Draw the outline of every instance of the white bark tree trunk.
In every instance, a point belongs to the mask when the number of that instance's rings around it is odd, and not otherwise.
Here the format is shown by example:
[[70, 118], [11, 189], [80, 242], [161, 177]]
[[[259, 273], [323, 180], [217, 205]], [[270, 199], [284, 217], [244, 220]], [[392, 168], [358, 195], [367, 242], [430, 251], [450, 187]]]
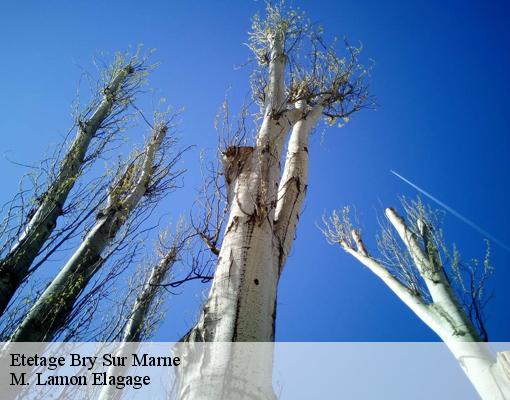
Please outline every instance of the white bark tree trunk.
[[[134, 303], [131, 312], [124, 328], [121, 343], [115, 354], [118, 357], [129, 356], [138, 348], [136, 342], [140, 342], [145, 322], [156, 295], [161, 288], [160, 286], [168, 275], [177, 257], [177, 246], [172, 246], [168, 252], [152, 270]], [[101, 400], [111, 400], [119, 398], [122, 392], [113, 386], [109, 385], [103, 388], [100, 393], [98, 399]], [[130, 366], [111, 366], [107, 372], [108, 376], [115, 376], [124, 375]]]
[[[164, 126], [154, 131], [151, 140], [146, 147], [143, 160], [139, 166], [132, 165], [127, 168], [123, 178], [119, 180], [121, 189], [114, 188], [110, 193], [107, 206], [98, 216], [96, 223], [87, 234], [80, 246], [39, 298], [10, 338], [10, 342], [30, 342], [51, 341], [58, 330], [62, 328], [78, 297], [101, 265], [102, 261], [101, 254], [111, 242], [120, 228], [145, 194], [150, 183], [156, 153], [161, 145], [168, 128]], [[137, 176], [136, 181], [130, 182], [131, 176]], [[133, 172], [139, 167], [139, 175]]]
[[[416, 237], [408, 228], [402, 218], [398, 215], [394, 209], [388, 208], [386, 211], [386, 216], [393, 226], [406, 246], [410, 254], [424, 281], [428, 291], [432, 299], [435, 311], [439, 315], [444, 315], [449, 323], [451, 329], [455, 336], [464, 337], [468, 341], [480, 341], [480, 338], [473, 325], [457, 300], [455, 295], [446, 277], [442, 266], [433, 261], [434, 257], [429, 256], [420, 246]], [[429, 242], [425, 236], [425, 243]]]
[[123, 332], [122, 342], [139, 342], [146, 318], [156, 295], [161, 289], [161, 285], [168, 275], [170, 270], [175, 262], [177, 255], [177, 247], [172, 247], [168, 253], [162, 258], [158, 265], [153, 268], [145, 284], [140, 293], [137, 297]]
[[[305, 105], [282, 112], [284, 60], [283, 49], [276, 44], [272, 47], [270, 68], [269, 99], [264, 120], [258, 134], [255, 147], [232, 147], [223, 153], [224, 174], [227, 183], [230, 212], [209, 296], [196, 325], [183, 340], [187, 343], [182, 350], [191, 352], [185, 357], [196, 360], [184, 369], [179, 378], [178, 395], [180, 399], [275, 399], [272, 384], [272, 347], [266, 347], [265, 351], [257, 352], [250, 346], [231, 345], [227, 342], [274, 342], [277, 287], [283, 265], [289, 253], [306, 191], [308, 162], [308, 138], [323, 111], [321, 105], [309, 110]], [[280, 162], [284, 139], [292, 126], [292, 133], [288, 148], [284, 174], [280, 177]], [[223, 342], [212, 347], [198, 344], [194, 346], [190, 342]]]
[[509, 358], [510, 352], [498, 353], [496, 361], [485, 342], [471, 342], [458, 340], [457, 336], [448, 338], [444, 336], [440, 336], [452, 353], [462, 368], [464, 372], [480, 396], [484, 400], [510, 400], [510, 375], [504, 365], [503, 360]]
[[61, 214], [67, 198], [76, 180], [80, 174], [90, 143], [113, 108], [117, 95], [128, 78], [134, 72], [132, 65], [128, 65], [118, 71], [104, 91], [104, 97], [90, 118], [86, 121], [81, 122], [76, 136], [61, 164], [56, 178], [41, 197], [41, 201], [20, 237], [10, 251], [0, 262], [0, 315], [2, 314], [17, 289], [29, 273], [29, 268], [56, 226], [57, 220]]
[[273, 320], [274, 305], [278, 272], [273, 266], [273, 224], [280, 171], [279, 165], [284, 138], [291, 126], [288, 113], [280, 111], [283, 94], [283, 70], [284, 66], [283, 43], [277, 41], [273, 46], [270, 68], [270, 94], [265, 116], [258, 134], [255, 147], [231, 147], [225, 151], [223, 161], [226, 180], [229, 187], [230, 212], [210, 294], [199, 322], [190, 333], [189, 340], [222, 342], [243, 341], [272, 341], [274, 333]]
[[274, 259], [280, 272], [284, 265], [290, 252], [292, 244], [295, 238], [297, 226], [304, 201], [308, 185], [308, 167], [309, 155], [308, 151], [309, 139], [311, 133], [318, 121], [323, 110], [322, 106], [318, 105], [308, 111], [305, 104], [298, 104], [297, 109], [303, 111], [303, 116], [294, 124], [289, 141], [283, 173], [279, 185], [278, 198], [275, 215], [274, 231], [278, 245], [275, 249]]
[[[273, 267], [273, 220], [276, 201], [280, 153], [284, 135], [290, 127], [283, 118], [278, 116], [278, 109], [282, 105], [279, 101], [283, 95], [283, 69], [284, 65], [283, 46], [282, 42], [274, 44], [270, 69], [270, 97], [263, 122], [257, 137], [256, 146], [229, 148], [224, 154], [224, 172], [229, 189], [230, 212], [209, 296], [198, 322], [183, 341], [187, 342], [271, 342], [274, 337], [274, 321], [278, 270]], [[233, 398], [233, 393], [238, 393], [238, 398], [274, 399], [271, 382], [258, 380], [249, 372], [271, 370], [272, 354], [259, 357], [252, 357], [250, 366], [243, 364], [244, 357], [226, 343], [212, 351], [208, 348], [197, 345], [196, 351], [201, 351], [207, 354], [189, 354], [185, 357], [196, 359], [179, 377], [178, 398], [183, 399], [216, 399]], [[233, 370], [248, 374], [249, 386], [239, 393], [235, 384], [237, 376], [227, 380]], [[185, 348], [192, 352], [191, 343]]]
[[[510, 400], [510, 383], [509, 352], [499, 353], [496, 361], [488, 348], [486, 343], [482, 342], [475, 328], [457, 299], [440, 264], [434, 262], [433, 254], [427, 255], [420, 245], [416, 237], [409, 229], [403, 219], [392, 209], [386, 209], [386, 215], [404, 243], [423, 280], [433, 302], [428, 304], [416, 293], [402, 283], [383, 265], [377, 260], [369, 255], [358, 232], [354, 230], [351, 233], [355, 248], [345, 241], [339, 243], [346, 252], [354, 257], [367, 267], [385, 283], [421, 320], [435, 332], [447, 346], [483, 400]], [[419, 224], [426, 244], [428, 240], [426, 226]]]
[[[351, 60], [337, 57], [332, 48], [325, 48], [319, 32], [312, 32], [299, 13], [284, 10], [281, 3], [274, 5], [268, 2], [265, 18], [254, 17], [248, 45], [253, 52], [263, 71], [256, 71], [253, 82], [254, 95], [260, 102], [264, 115], [253, 147], [229, 147], [223, 154], [224, 174], [227, 185], [229, 213], [220, 249], [212, 286], [197, 323], [183, 339], [188, 345], [182, 349], [190, 352], [185, 358], [194, 360], [179, 377], [178, 397], [182, 399], [219, 399], [228, 398], [273, 399], [274, 395], [271, 384], [272, 350], [257, 352], [248, 346], [228, 345], [234, 342], [273, 342], [275, 333], [277, 287], [281, 272], [290, 252], [306, 192], [308, 169], [308, 138], [322, 114], [326, 114], [332, 121], [343, 118], [360, 109], [369, 97], [361, 75], [356, 75], [359, 68], [355, 52], [351, 51]], [[312, 50], [303, 57], [307, 61], [300, 64], [299, 56], [293, 57], [306, 37]], [[280, 165], [285, 141], [291, 128], [283, 174]], [[192, 342], [215, 342], [214, 348], [200, 345]], [[293, 67], [286, 69], [289, 58]]]

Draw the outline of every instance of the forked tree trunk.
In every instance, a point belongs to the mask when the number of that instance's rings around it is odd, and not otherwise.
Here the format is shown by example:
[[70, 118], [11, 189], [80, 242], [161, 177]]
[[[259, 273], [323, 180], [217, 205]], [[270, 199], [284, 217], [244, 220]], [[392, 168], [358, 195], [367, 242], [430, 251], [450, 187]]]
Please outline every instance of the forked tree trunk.
[[[263, 346], [265, 351], [258, 351], [254, 346], [234, 344], [230, 342], [273, 342], [275, 333], [277, 286], [283, 266], [290, 250], [307, 186], [308, 138], [321, 114], [322, 107], [309, 108], [304, 103], [282, 112], [284, 85], [283, 78], [285, 59], [281, 38], [276, 37], [273, 42], [269, 72], [269, 103], [254, 147], [230, 147], [223, 154], [224, 175], [228, 187], [229, 215], [209, 297], [203, 308], [198, 322], [184, 339], [183, 351], [189, 351], [188, 358], [193, 361], [179, 372], [178, 395], [179, 399], [275, 399], [272, 384], [272, 346]], [[291, 127], [293, 132], [289, 143], [284, 172], [281, 177], [280, 162], [284, 142]], [[215, 345], [196, 344], [192, 342], [215, 342]]]
[[81, 122], [76, 136], [62, 162], [55, 180], [49, 184], [48, 188], [42, 196], [38, 206], [23, 232], [7, 255], [0, 262], [0, 315], [2, 314], [18, 288], [28, 275], [30, 271], [30, 267], [55, 228], [69, 194], [80, 174], [91, 141], [109, 115], [117, 99], [117, 95], [128, 78], [134, 71], [132, 65], [128, 65], [118, 71], [104, 91], [103, 99], [90, 118], [86, 121]]
[[426, 287], [432, 303], [426, 303], [421, 296], [402, 283], [382, 264], [368, 253], [358, 231], [351, 231], [354, 247], [344, 240], [339, 242], [345, 251], [357, 259], [375, 274], [427, 325], [439, 336], [449, 349], [483, 400], [510, 400], [510, 352], [501, 352], [495, 360], [486, 343], [482, 341], [476, 329], [458, 300], [441, 264], [434, 247], [429, 229], [424, 222], [418, 219], [417, 224], [426, 249], [422, 248], [416, 236], [407, 226], [403, 218], [398, 215], [394, 209], [388, 208], [385, 214], [403, 242]]
[[418, 219], [418, 225], [426, 250], [422, 249], [413, 233], [409, 230], [404, 221], [392, 208], [386, 210], [386, 215], [406, 246], [426, 285], [433, 302], [428, 308], [435, 319], [435, 331], [448, 347], [457, 360], [479, 394], [485, 400], [510, 400], [510, 375], [503, 379], [502, 368], [505, 357], [501, 354], [500, 363], [496, 363], [486, 344], [482, 341], [473, 324], [458, 300], [441, 265], [434, 247], [429, 229], [424, 222]]
[[[272, 343], [275, 336], [277, 286], [284, 266], [291, 250], [308, 183], [308, 146], [309, 136], [323, 114], [333, 122], [360, 110], [370, 97], [364, 79], [366, 71], [357, 61], [358, 50], [349, 46], [346, 57], [337, 56], [335, 46], [326, 46], [320, 30], [311, 29], [301, 12], [284, 11], [283, 1], [275, 5], [268, 1], [264, 18], [254, 17], [248, 44], [263, 71], [255, 71], [252, 82], [253, 94], [263, 108], [263, 117], [253, 147], [231, 146], [223, 152], [224, 177], [227, 185], [228, 217], [222, 240], [212, 286], [197, 323], [182, 340], [187, 344], [180, 349], [190, 352], [184, 358], [194, 360], [176, 372], [180, 373], [177, 392], [180, 399], [220, 399], [227, 398], [274, 399], [271, 382], [272, 358], [272, 346], [261, 346], [259, 351], [252, 346], [236, 344], [240, 342]], [[288, 139], [283, 172], [280, 165], [286, 140]], [[201, 345], [195, 342], [215, 343], [213, 347]]]

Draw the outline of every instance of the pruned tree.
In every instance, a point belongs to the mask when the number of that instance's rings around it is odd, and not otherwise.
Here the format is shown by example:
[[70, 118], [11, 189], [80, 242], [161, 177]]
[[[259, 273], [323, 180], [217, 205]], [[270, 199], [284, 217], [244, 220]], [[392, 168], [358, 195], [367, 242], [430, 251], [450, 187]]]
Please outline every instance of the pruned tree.
[[[61, 148], [46, 163], [47, 174], [46, 181], [33, 188], [34, 196], [27, 199], [23, 188], [9, 205], [1, 232], [2, 244], [0, 248], [0, 315], [4, 312], [16, 291], [31, 273], [42, 264], [41, 260], [35, 262], [42, 253], [51, 254], [66, 240], [60, 240], [75, 231], [94, 204], [98, 204], [96, 196], [88, 194], [82, 191], [69, 198], [71, 192], [80, 176], [96, 160], [102, 156], [107, 148], [123, 128], [126, 122], [127, 110], [143, 83], [149, 68], [144, 57], [138, 53], [133, 56], [119, 54], [111, 65], [104, 70], [96, 92], [89, 104], [75, 116], [75, 125], [71, 131], [76, 129], [76, 134], [71, 144], [66, 148], [67, 143], [63, 143]], [[91, 203], [68, 224], [67, 229], [56, 230], [58, 220], [64, 214], [69, 214], [78, 207], [77, 202], [87, 203], [87, 197]], [[97, 189], [94, 194], [100, 193]]]
[[[93, 162], [102, 157], [126, 125], [129, 106], [146, 118], [133, 102], [149, 69], [145, 58], [119, 56], [105, 73], [90, 104], [75, 117], [74, 140], [61, 146], [50, 160], [44, 184], [36, 185], [30, 200], [23, 188], [7, 206], [5, 222], [0, 228], [0, 331], [8, 341], [4, 351], [16, 342], [91, 339], [121, 342], [117, 355], [123, 354], [131, 343], [146, 340], [161, 316], [158, 312], [163, 293], [191, 280], [214, 281], [193, 328], [181, 339], [181, 355], [187, 362], [177, 372], [176, 395], [181, 399], [276, 399], [271, 383], [278, 283], [290, 255], [308, 186], [310, 136], [320, 123], [343, 126], [353, 114], [374, 103], [368, 89], [369, 67], [362, 66], [359, 47], [327, 40], [321, 27], [311, 24], [304, 15], [280, 3], [267, 2], [264, 16], [254, 15], [248, 41], [253, 69], [250, 82], [253, 101], [242, 109], [237, 125], [233, 128], [226, 101], [218, 121], [223, 134], [218, 160], [206, 165], [204, 188], [197, 203], [203, 212], [198, 218], [191, 212], [191, 233], [178, 233], [171, 245], [162, 247], [158, 260], [141, 279], [139, 274], [125, 297], [119, 296], [118, 308], [91, 327], [93, 319], [120, 275], [133, 265], [144, 242], [137, 237], [144, 219], [158, 202], [175, 187], [177, 178], [183, 173], [177, 165], [183, 150], [176, 150], [173, 119], [167, 114], [158, 114], [143, 149], [134, 151], [128, 160], [120, 162], [113, 176], [106, 174], [90, 185], [79, 186], [82, 177]], [[510, 358], [506, 352], [493, 357], [483, 342], [489, 338], [483, 322], [485, 283], [491, 270], [488, 256], [481, 265], [461, 263], [459, 253], [446, 247], [436, 214], [418, 202], [403, 203], [407, 221], [390, 208], [385, 211], [389, 224], [384, 226], [378, 242], [380, 257], [371, 256], [359, 231], [351, 224], [347, 209], [326, 219], [323, 231], [330, 243], [337, 244], [371, 270], [444, 341], [484, 400], [509, 398]], [[22, 294], [21, 286], [42, 263], [81, 232], [84, 236], [75, 250], [43, 291], [40, 284]], [[189, 271], [181, 278], [170, 276], [184, 246], [192, 248]], [[118, 394], [110, 386], [99, 394], [102, 399], [113, 398]], [[233, 346], [239, 344], [267, 342], [265, 347]], [[247, 122], [255, 126], [253, 138], [249, 137]], [[64, 388], [66, 397], [74, 397], [73, 388]], [[114, 375], [123, 372], [114, 366], [108, 373]], [[8, 305], [15, 303], [16, 309], [8, 311]]]
[[394, 208], [386, 208], [385, 214], [389, 224], [383, 224], [378, 240], [379, 256], [374, 256], [369, 252], [360, 232], [351, 222], [348, 208], [333, 212], [329, 218], [324, 218], [323, 232], [330, 244], [340, 245], [345, 251], [367, 267], [377, 276], [430, 328], [444, 341], [483, 400], [510, 399], [510, 356], [508, 352], [500, 352], [495, 359], [484, 342], [489, 339], [483, 321], [483, 307], [486, 301], [485, 290], [486, 281], [492, 270], [489, 260], [489, 250], [482, 266], [475, 260], [467, 264], [462, 262], [455, 246], [451, 252], [445, 242], [438, 213], [424, 206], [420, 200], [408, 202], [402, 199], [406, 218], [401, 217]]
[[[284, 7], [283, 3], [275, 5], [268, 3], [263, 17], [254, 16], [248, 44], [253, 53], [255, 66], [251, 84], [253, 97], [260, 107], [260, 114], [255, 122], [258, 127], [253, 145], [231, 144], [222, 150], [222, 165], [228, 211], [225, 225], [220, 240], [216, 241], [218, 256], [212, 286], [197, 323], [182, 340], [188, 342], [270, 342], [274, 340], [276, 309], [277, 285], [291, 248], [307, 188], [308, 150], [310, 135], [323, 115], [330, 124], [340, 120], [347, 121], [350, 115], [372, 103], [366, 84], [367, 70], [359, 63], [359, 49], [347, 45], [344, 57], [338, 54], [336, 43], [330, 46], [325, 44], [321, 29], [308, 23], [304, 15]], [[179, 395], [187, 399], [205, 398], [212, 399], [224, 398], [227, 388], [223, 376], [227, 368], [243, 375], [245, 382], [250, 371], [270, 369], [271, 355], [265, 355], [253, 361], [247, 370], [240, 365], [236, 366], [229, 349], [222, 354], [216, 352], [205, 365], [199, 362], [189, 366], [180, 380]], [[255, 398], [273, 398], [271, 384], [256, 377], [244, 389], [243, 395]], [[279, 164], [285, 158], [283, 173]]]
[[10, 342], [29, 341], [51, 341], [66, 324], [80, 295], [111, 253], [110, 246], [123, 226], [129, 226], [130, 218], [157, 201], [175, 185], [176, 178], [184, 171], [177, 169], [176, 164], [180, 157], [182, 151], [175, 151], [176, 139], [168, 132], [173, 129], [172, 118], [168, 119], [165, 114], [161, 114], [152, 128], [152, 132], [143, 150], [134, 152], [130, 160], [119, 167], [119, 172], [108, 192], [106, 201], [96, 215], [96, 221], [88, 231], [79, 247], [37, 300], [10, 338]]

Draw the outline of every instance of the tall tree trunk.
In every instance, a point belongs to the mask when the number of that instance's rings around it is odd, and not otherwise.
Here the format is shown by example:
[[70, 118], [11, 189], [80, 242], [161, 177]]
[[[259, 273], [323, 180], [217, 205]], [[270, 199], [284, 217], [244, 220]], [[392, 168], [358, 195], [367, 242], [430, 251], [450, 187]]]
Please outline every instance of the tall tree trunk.
[[105, 209], [99, 214], [95, 224], [88, 233], [80, 246], [62, 269], [38, 299], [27, 315], [10, 338], [10, 342], [28, 342], [51, 341], [55, 335], [64, 325], [73, 308], [75, 302], [102, 263], [101, 254], [112, 241], [120, 228], [147, 192], [154, 169], [154, 165], [156, 154], [163, 141], [167, 131], [167, 127], [163, 126], [154, 130], [151, 140], [146, 147], [142, 163], [128, 166], [123, 176], [109, 194], [108, 203]]
[[[166, 255], [164, 255], [159, 263], [151, 271], [145, 283], [135, 301], [122, 334], [122, 342], [114, 355], [121, 357], [125, 356], [130, 357], [132, 353], [136, 351], [137, 345], [132, 343], [140, 342], [141, 337], [146, 319], [151, 310], [152, 305], [156, 295], [161, 288], [160, 286], [168, 275], [177, 257], [179, 244], [174, 243]], [[102, 389], [98, 398], [100, 400], [110, 400], [120, 398], [121, 391], [113, 386], [107, 385]], [[107, 371], [108, 376], [115, 376], [124, 375], [130, 366], [111, 366]]]
[[[284, 89], [283, 75], [285, 62], [282, 37], [274, 39], [271, 53], [269, 95], [265, 116], [258, 134], [255, 147], [230, 147], [223, 154], [224, 172], [228, 187], [230, 212], [214, 276], [214, 281], [198, 322], [185, 338], [184, 342], [271, 342], [274, 338], [274, 329], [276, 294], [279, 272], [273, 261], [273, 224], [277, 195], [280, 169], [279, 162], [285, 136], [290, 128], [287, 114], [278, 112], [283, 103]], [[272, 352], [249, 356], [249, 369], [240, 347], [225, 345], [212, 350], [208, 347], [197, 346], [194, 350], [207, 352], [207, 362], [192, 362], [180, 376], [178, 392], [181, 399], [215, 399], [232, 398], [235, 392], [239, 398], [248, 397], [266, 399], [274, 399], [271, 381], [256, 379], [253, 371], [271, 371]], [[241, 377], [247, 385], [241, 394], [234, 383]], [[193, 351], [190, 344], [184, 348]], [[225, 379], [233, 374], [233, 379]]]
[[200, 320], [190, 333], [189, 340], [210, 342], [257, 341], [273, 341], [274, 333], [273, 319], [277, 281], [280, 273], [273, 266], [273, 228], [280, 170], [279, 164], [284, 139], [291, 125], [288, 113], [279, 113], [283, 94], [283, 69], [284, 65], [283, 46], [281, 41], [274, 44], [270, 68], [272, 100], [268, 102], [266, 113], [257, 137], [256, 147], [230, 147], [223, 154], [224, 173], [228, 187], [230, 212], [208, 301], [203, 310]]
[[[482, 341], [475, 327], [457, 298], [438, 256], [430, 230], [420, 218], [417, 222], [424, 248], [420, 244], [416, 235], [409, 229], [404, 220], [394, 209], [388, 208], [385, 214], [404, 244], [425, 285], [431, 300], [430, 304], [425, 302], [421, 294], [404, 284], [378, 260], [369, 254], [358, 231], [351, 230], [352, 243], [345, 237], [345, 228], [340, 228], [337, 233], [329, 237], [331, 241], [338, 241], [344, 250], [370, 269], [429, 327], [437, 334], [449, 349], [483, 400], [510, 400], [510, 352], [499, 353], [495, 360], [486, 343]], [[346, 222], [346, 228], [350, 228], [350, 222]]]
[[151, 310], [151, 306], [157, 294], [161, 289], [161, 285], [169, 273], [176, 260], [178, 251], [177, 246], [175, 244], [152, 270], [145, 284], [136, 299], [129, 317], [123, 332], [122, 342], [139, 342], [141, 337], [146, 319]]
[[35, 212], [28, 222], [23, 232], [7, 255], [0, 262], [0, 316], [4, 311], [15, 292], [30, 272], [30, 267], [57, 225], [57, 220], [61, 214], [67, 198], [82, 170], [82, 165], [85, 159], [90, 143], [112, 111], [118, 95], [130, 74], [134, 74], [134, 67], [129, 64], [117, 71], [104, 91], [104, 95], [101, 102], [87, 121], [80, 122], [77, 134], [61, 164], [55, 180], [50, 183], [45, 193], [41, 196], [41, 200]]
[[[282, 269], [290, 250], [307, 186], [308, 153], [307, 145], [309, 136], [321, 114], [322, 106], [311, 108], [304, 105], [276, 115], [274, 109], [269, 106], [259, 132], [255, 147], [230, 147], [223, 154], [224, 175], [228, 186], [230, 212], [209, 296], [197, 324], [184, 339], [187, 344], [181, 348], [190, 352], [189, 357], [197, 357], [180, 372], [178, 393], [181, 399], [205, 399], [242, 398], [275, 399], [272, 387], [272, 346], [264, 345], [256, 349], [248, 344], [232, 344], [227, 342], [274, 342], [275, 328], [277, 287]], [[287, 152], [285, 170], [280, 177], [280, 161], [284, 139], [292, 126], [292, 133]], [[210, 345], [193, 344], [189, 342], [223, 342]], [[276, 72], [270, 76], [277, 80], [279, 76]], [[278, 61], [279, 57], [275, 55], [272, 59]], [[279, 64], [273, 70], [280, 70]]]
[[319, 105], [307, 111], [305, 104], [296, 104], [297, 108], [303, 112], [303, 116], [294, 124], [289, 141], [284, 169], [279, 187], [275, 218], [275, 237], [278, 244], [275, 248], [274, 260], [277, 264], [277, 268], [281, 271], [290, 253], [291, 247], [296, 235], [296, 231], [300, 215], [306, 195], [308, 185], [309, 139], [311, 133], [318, 121], [324, 108]]
[[[323, 113], [333, 120], [346, 117], [361, 108], [369, 97], [362, 76], [366, 70], [361, 68], [356, 59], [358, 52], [350, 48], [348, 58], [336, 56], [335, 49], [325, 46], [319, 30], [312, 32], [300, 13], [293, 10], [286, 11], [281, 2], [277, 5], [267, 4], [265, 18], [254, 17], [249, 45], [262, 69], [255, 72], [252, 87], [263, 112], [263, 118], [253, 147], [230, 146], [223, 153], [223, 165], [226, 184], [229, 214], [223, 235], [212, 286], [197, 323], [183, 339], [186, 360], [194, 360], [178, 371], [179, 375], [177, 392], [180, 399], [219, 399], [230, 398], [271, 399], [275, 397], [272, 387], [272, 344], [260, 351], [246, 344], [232, 342], [273, 342], [275, 334], [277, 287], [282, 270], [290, 252], [306, 192], [308, 169], [308, 142], [310, 134]], [[284, 145], [291, 130], [283, 174], [280, 167]], [[311, 54], [292, 54], [303, 48], [311, 48]], [[196, 342], [215, 343], [208, 346]], [[305, 38], [311, 42], [303, 45]], [[306, 60], [300, 65], [301, 56]]]

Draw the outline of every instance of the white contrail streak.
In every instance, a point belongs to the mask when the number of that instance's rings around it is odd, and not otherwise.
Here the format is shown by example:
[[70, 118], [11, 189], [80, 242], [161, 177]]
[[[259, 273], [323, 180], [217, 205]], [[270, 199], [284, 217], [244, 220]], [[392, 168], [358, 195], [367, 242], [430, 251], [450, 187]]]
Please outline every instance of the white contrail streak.
[[449, 206], [430, 194], [396, 172], [392, 170], [390, 170], [391, 173], [436, 203], [468, 225], [496, 244], [510, 253], [510, 247], [476, 224]]

